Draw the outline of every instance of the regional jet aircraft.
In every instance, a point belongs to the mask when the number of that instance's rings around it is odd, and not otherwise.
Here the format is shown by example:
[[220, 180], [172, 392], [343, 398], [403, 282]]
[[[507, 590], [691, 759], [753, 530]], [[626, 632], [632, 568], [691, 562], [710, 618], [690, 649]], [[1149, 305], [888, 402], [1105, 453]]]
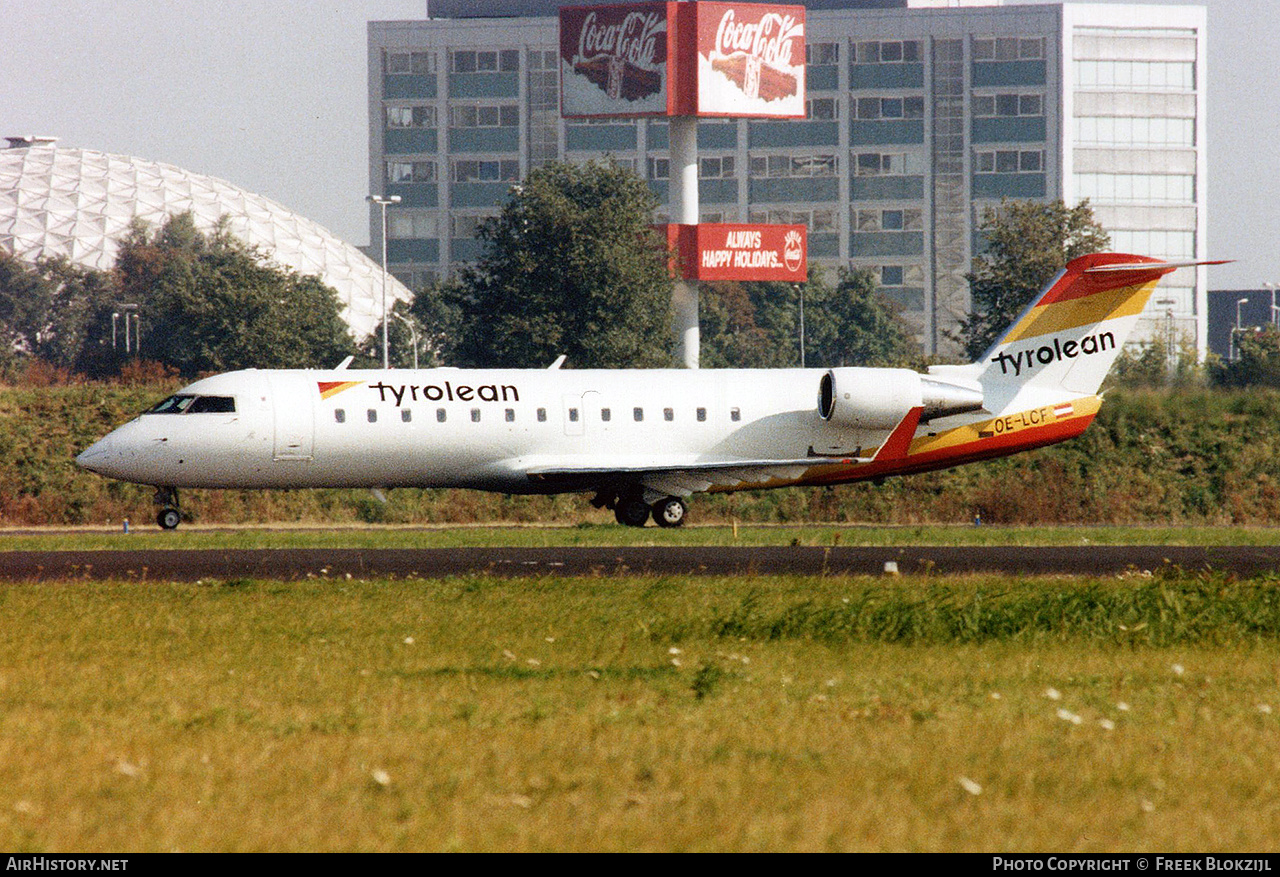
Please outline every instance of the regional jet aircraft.
[[1161, 277], [1184, 265], [1125, 254], [1096, 254], [1074, 259], [976, 363], [930, 367], [926, 373], [888, 368], [741, 370], [560, 370], [461, 370], [245, 370], [200, 379], [100, 440], [77, 457], [79, 466], [111, 478], [155, 486], [160, 527], [179, 525], [178, 488], [453, 487], [522, 494], [589, 492], [624, 525], [676, 527], [685, 521], [687, 497], [696, 492], [841, 484], [940, 469], [1060, 442], [1082, 433], [1100, 409], [1099, 388]]

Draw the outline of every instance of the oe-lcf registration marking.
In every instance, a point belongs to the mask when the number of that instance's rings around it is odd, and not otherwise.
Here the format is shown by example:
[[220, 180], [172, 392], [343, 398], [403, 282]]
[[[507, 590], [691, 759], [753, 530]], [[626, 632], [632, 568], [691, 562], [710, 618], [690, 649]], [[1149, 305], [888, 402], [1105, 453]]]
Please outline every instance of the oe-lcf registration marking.
[[1040, 408], [1022, 412], [995, 419], [987, 424], [987, 429], [980, 430], [979, 437], [984, 438], [1011, 433], [1047, 423], [1053, 420], [1053, 406], [1045, 406]]

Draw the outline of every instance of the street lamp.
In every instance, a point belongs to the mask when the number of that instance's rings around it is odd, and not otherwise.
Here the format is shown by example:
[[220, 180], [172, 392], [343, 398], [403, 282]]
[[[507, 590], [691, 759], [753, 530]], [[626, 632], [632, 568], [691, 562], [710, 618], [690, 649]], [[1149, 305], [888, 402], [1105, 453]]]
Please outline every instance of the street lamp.
[[384, 370], [389, 368], [388, 347], [387, 271], [387, 227], [386, 210], [387, 206], [400, 203], [401, 197], [397, 195], [383, 196], [370, 194], [365, 198], [368, 202], [378, 204], [381, 208], [382, 296], [382, 326], [383, 342], [382, 346]]
[[411, 335], [413, 347], [413, 370], [418, 371], [418, 339], [414, 322], [393, 311], [392, 315], [403, 322], [409, 328]]
[[1280, 316], [1277, 315], [1280, 308], [1277, 304], [1277, 292], [1280, 286], [1275, 283], [1264, 283], [1263, 288], [1269, 290], [1271, 295], [1271, 322], [1276, 325], [1280, 326]]
[[1238, 356], [1239, 351], [1236, 339], [1238, 335], [1242, 330], [1241, 317], [1241, 305], [1248, 302], [1248, 297], [1238, 299], [1236, 308], [1237, 314], [1235, 329], [1232, 335], [1232, 349], [1230, 359], [1235, 360]]

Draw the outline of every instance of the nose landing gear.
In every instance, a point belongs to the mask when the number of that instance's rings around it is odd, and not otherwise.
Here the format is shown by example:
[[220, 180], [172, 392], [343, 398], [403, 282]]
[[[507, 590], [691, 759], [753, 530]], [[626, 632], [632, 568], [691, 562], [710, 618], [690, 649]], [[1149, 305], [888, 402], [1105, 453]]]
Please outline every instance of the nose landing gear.
[[175, 488], [167, 487], [158, 487], [153, 498], [153, 504], [158, 507], [156, 519], [158, 525], [165, 530], [172, 530], [177, 528], [181, 521], [178, 495]]

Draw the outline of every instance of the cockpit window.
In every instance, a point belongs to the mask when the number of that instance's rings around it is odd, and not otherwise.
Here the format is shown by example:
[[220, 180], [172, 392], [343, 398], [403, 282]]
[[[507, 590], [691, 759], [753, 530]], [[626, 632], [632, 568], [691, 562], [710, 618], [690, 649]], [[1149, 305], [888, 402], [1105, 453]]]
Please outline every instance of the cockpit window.
[[167, 398], [145, 413], [156, 414], [180, 414], [185, 412], [197, 397], [190, 395], [175, 395]]
[[235, 398], [230, 396], [199, 396], [179, 394], [169, 397], [145, 413], [152, 414], [222, 413], [235, 413]]
[[188, 409], [188, 413], [235, 413], [235, 397], [225, 396], [201, 396], [196, 398], [194, 402]]

